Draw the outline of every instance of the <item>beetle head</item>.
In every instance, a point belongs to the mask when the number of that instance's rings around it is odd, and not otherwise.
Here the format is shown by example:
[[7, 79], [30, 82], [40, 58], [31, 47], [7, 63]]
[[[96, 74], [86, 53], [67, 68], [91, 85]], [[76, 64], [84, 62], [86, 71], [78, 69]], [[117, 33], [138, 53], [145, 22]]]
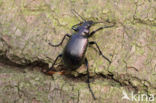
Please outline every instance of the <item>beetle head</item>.
[[93, 21], [89, 20], [89, 21], [80, 22], [80, 23], [73, 26], [72, 29], [77, 32], [81, 29], [83, 28], [84, 29], [88, 29], [89, 30], [91, 26], [93, 26], [95, 23]]
[[90, 27], [94, 25], [94, 22], [90, 20], [88, 21], [86, 21], [82, 23], [82, 24], [77, 27], [77, 31], [79, 31], [81, 35], [83, 35], [87, 37], [89, 36]]
[[91, 26], [93, 26], [95, 23], [91, 20], [87, 21], [86, 20], [83, 24], [84, 28], [89, 30]]

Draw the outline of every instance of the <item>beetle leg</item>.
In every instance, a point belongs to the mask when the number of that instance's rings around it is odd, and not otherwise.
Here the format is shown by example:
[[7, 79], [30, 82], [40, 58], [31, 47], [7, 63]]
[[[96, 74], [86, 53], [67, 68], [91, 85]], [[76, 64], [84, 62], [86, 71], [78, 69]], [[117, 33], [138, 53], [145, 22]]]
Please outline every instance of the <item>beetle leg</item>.
[[108, 26], [100, 27], [97, 29], [91, 32], [89, 36], [90, 37], [96, 33], [96, 32], [101, 30], [105, 28], [109, 28], [114, 26], [115, 24]]
[[92, 90], [90, 86], [90, 81], [89, 76], [90, 78], [89, 72], [88, 61], [86, 57], [85, 60], [85, 64], [87, 68], [87, 80], [89, 91], [90, 91], [92, 96], [94, 99], [95, 101], [96, 99]]
[[47, 73], [52, 70], [55, 64], [58, 59], [58, 58], [62, 57], [62, 54], [59, 54], [54, 61], [54, 63], [52, 65], [46, 72]]
[[89, 45], [91, 45], [95, 44], [98, 49], [100, 56], [101, 54], [103, 58], [106, 59], [111, 65], [111, 61], [105, 56], [103, 54], [99, 47], [95, 41], [91, 41], [90, 43], [89, 41]]
[[62, 45], [63, 42], [66, 37], [66, 36], [70, 38], [72, 36], [68, 34], [65, 34], [62, 40], [59, 44], [54, 45], [50, 43], [49, 44], [50, 46], [57, 47], [61, 45]]

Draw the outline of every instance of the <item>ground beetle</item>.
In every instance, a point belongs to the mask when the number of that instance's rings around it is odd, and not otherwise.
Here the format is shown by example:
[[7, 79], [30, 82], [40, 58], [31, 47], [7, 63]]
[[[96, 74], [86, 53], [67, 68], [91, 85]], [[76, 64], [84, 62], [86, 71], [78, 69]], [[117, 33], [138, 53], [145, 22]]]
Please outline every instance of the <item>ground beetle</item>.
[[72, 35], [67, 34], [65, 35], [60, 43], [56, 45], [54, 45], [50, 43], [48, 44], [54, 47], [58, 47], [58, 46], [62, 45], [63, 42], [66, 37], [68, 37], [70, 38], [64, 49], [63, 53], [58, 55], [54, 61], [51, 68], [50, 68], [46, 71], [47, 73], [52, 70], [55, 64], [58, 59], [58, 58], [62, 57], [65, 65], [65, 67], [70, 68], [72, 70], [74, 70], [78, 68], [83, 64], [85, 64], [87, 69], [87, 73], [88, 81], [87, 79], [88, 86], [93, 98], [96, 99], [91, 89], [90, 85], [89, 74], [88, 61], [86, 57], [85, 56], [86, 51], [88, 46], [90, 45], [94, 45], [95, 44], [98, 50], [100, 55], [110, 63], [112, 62], [108, 59], [108, 58], [104, 56], [99, 47], [95, 41], [89, 41], [88, 38], [94, 35], [96, 32], [105, 28], [113, 27], [115, 25], [101, 27], [95, 30], [90, 33], [90, 27], [91, 27], [96, 24], [101, 22], [95, 22], [90, 20], [88, 21], [85, 20], [74, 10], [71, 10], [75, 13], [84, 20], [83, 21], [73, 26], [72, 27], [72, 28], [76, 33]]

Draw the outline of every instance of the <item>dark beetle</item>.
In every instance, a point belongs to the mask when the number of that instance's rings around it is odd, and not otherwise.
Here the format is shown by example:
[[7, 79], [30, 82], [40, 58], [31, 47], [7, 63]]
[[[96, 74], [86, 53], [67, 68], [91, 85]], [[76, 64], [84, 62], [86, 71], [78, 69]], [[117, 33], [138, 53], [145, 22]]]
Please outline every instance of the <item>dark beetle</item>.
[[[98, 50], [100, 55], [110, 63], [112, 62], [109, 59], [103, 55], [99, 47], [95, 41], [93, 41], [89, 42], [88, 38], [95, 34], [96, 32], [105, 28], [113, 27], [114, 25], [109, 26], [101, 27], [95, 30], [90, 33], [90, 27], [94, 25], [95, 24], [100, 23], [98, 22], [88, 21], [84, 20], [84, 22], [80, 22], [80, 23], [73, 26], [72, 27], [72, 28], [76, 33], [72, 35], [67, 34], [65, 35], [60, 43], [56, 45], [54, 45], [50, 43], [48, 44], [54, 47], [57, 47], [61, 45], [66, 37], [68, 37], [70, 38], [65, 48], [64, 49], [63, 53], [58, 55], [54, 61], [51, 68], [46, 71], [48, 72], [53, 69], [53, 68], [55, 64], [58, 59], [58, 58], [62, 57], [63, 59], [63, 61], [66, 67], [72, 70], [74, 70], [80, 67], [83, 63], [85, 64], [87, 68], [88, 84], [89, 89], [94, 99], [96, 99], [90, 87], [89, 74], [88, 65], [88, 61], [85, 55], [88, 45], [92, 45], [95, 44]], [[81, 15], [80, 17], [82, 18]]]

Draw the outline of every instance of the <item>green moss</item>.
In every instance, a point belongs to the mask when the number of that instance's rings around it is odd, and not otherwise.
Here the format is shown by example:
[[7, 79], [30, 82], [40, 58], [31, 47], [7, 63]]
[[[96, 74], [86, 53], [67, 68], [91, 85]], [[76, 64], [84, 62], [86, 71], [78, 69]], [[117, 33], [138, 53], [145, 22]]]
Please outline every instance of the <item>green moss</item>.
[[72, 26], [76, 24], [76, 21], [78, 23], [76, 19], [72, 17], [66, 16], [65, 17], [59, 18], [59, 22], [63, 25], [67, 25], [66, 26], [68, 29], [72, 27]]
[[0, 8], [3, 4], [3, 1], [1, 0], [0, 1]]
[[116, 67], [111, 65], [109, 68], [110, 73], [111, 72], [115, 71]]
[[139, 46], [135, 41], [130, 44], [133, 45], [135, 49], [135, 52], [139, 55], [143, 55], [145, 52], [144, 48], [140, 46]]
[[[21, 3], [21, 9], [22, 13], [26, 16], [33, 15], [37, 15], [44, 12], [48, 12], [50, 10], [49, 6], [44, 3], [44, 1], [42, 4], [42, 2], [38, 4], [35, 4], [31, 6], [27, 4], [24, 3], [27, 3], [23, 1], [23, 3]], [[33, 3], [32, 2], [32, 4], [33, 4]], [[29, 6], [30, 6], [30, 7], [29, 8]]]
[[143, 55], [145, 53], [144, 48], [136, 47], [136, 53], [140, 54], [138, 55]]

